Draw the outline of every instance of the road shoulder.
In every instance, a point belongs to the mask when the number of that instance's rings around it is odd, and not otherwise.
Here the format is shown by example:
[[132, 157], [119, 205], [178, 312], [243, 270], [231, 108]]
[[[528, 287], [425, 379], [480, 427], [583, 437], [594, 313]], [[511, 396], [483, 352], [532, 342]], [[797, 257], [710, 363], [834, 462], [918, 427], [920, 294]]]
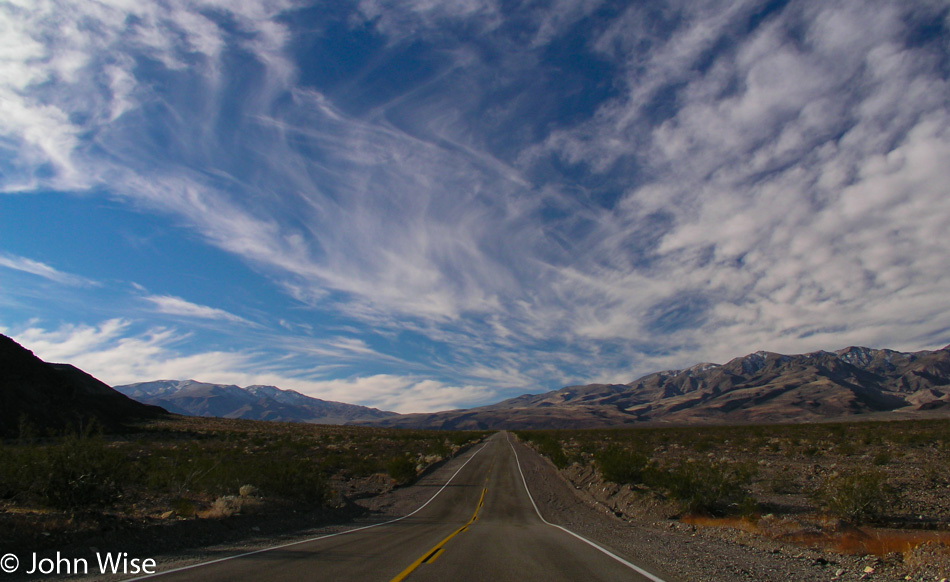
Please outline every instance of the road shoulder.
[[[738, 533], [733, 540], [723, 539], [709, 531], [672, 521], [654, 521], [620, 518], [583, 491], [576, 488], [546, 459], [512, 435], [531, 493], [545, 519], [577, 533], [660, 575], [671, 582], [781, 581], [790, 580], [808, 582], [833, 580], [838, 569], [850, 573], [863, 573], [863, 566], [857, 557], [833, 555], [817, 551], [776, 545], [756, 547], [754, 539], [744, 540]], [[875, 576], [875, 580], [887, 578]]]

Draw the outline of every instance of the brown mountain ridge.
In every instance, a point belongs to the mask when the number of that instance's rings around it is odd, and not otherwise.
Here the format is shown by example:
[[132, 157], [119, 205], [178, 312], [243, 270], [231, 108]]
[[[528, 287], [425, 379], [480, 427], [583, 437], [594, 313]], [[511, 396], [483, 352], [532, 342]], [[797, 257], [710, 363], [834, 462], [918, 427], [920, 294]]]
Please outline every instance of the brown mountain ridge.
[[[940, 350], [906, 353], [892, 350], [851, 347], [836, 351], [789, 355], [761, 351], [721, 364], [702, 363], [685, 369], [653, 373], [627, 384], [595, 384], [572, 386], [541, 394], [527, 394], [490, 405], [471, 409], [419, 414], [397, 414], [340, 403], [328, 403], [266, 385], [242, 388], [199, 383], [163, 381], [118, 387], [133, 397], [152, 403], [145, 396], [189, 395], [189, 399], [169, 400], [165, 406], [186, 414], [245, 417], [266, 401], [268, 413], [262, 419], [433, 429], [504, 429], [588, 428], [654, 424], [729, 424], [821, 421], [838, 419], [883, 418], [899, 419], [950, 414], [950, 345]], [[79, 428], [93, 418], [107, 429], [118, 429], [128, 420], [167, 413], [162, 408], [137, 402], [69, 364], [47, 364], [11, 339], [0, 334], [0, 437], [16, 437], [22, 419], [43, 431]], [[207, 410], [178, 410], [173, 407], [194, 401], [191, 388], [203, 389], [201, 403]], [[231, 405], [235, 391], [241, 392], [240, 407], [219, 411], [222, 403]], [[228, 398], [206, 398], [208, 390], [227, 393]]]
[[833, 352], [822, 351], [794, 356], [761, 351], [721, 364], [702, 363], [683, 370], [656, 372], [627, 384], [596, 384], [573, 386], [542, 394], [528, 394], [488, 406], [465, 410], [395, 416], [371, 424], [399, 427], [447, 429], [470, 429], [587, 428], [632, 425], [642, 423], [661, 424], [810, 422], [866, 416], [896, 418], [950, 414], [950, 345], [940, 350], [906, 353], [885, 349], [851, 347]]

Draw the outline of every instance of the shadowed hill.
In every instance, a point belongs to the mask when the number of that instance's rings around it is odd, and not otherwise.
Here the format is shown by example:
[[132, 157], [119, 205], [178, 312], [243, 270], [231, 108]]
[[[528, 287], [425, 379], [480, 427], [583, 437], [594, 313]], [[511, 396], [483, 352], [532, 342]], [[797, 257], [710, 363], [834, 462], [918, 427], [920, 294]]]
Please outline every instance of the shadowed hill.
[[72, 365], [46, 363], [8, 337], [0, 335], [0, 437], [14, 437], [19, 434], [21, 421], [26, 422], [41, 435], [48, 431], [61, 432], [71, 428], [79, 431], [94, 420], [107, 430], [119, 430], [125, 421], [159, 416], [166, 413], [164, 409], [139, 403], [117, 392], [107, 385]]

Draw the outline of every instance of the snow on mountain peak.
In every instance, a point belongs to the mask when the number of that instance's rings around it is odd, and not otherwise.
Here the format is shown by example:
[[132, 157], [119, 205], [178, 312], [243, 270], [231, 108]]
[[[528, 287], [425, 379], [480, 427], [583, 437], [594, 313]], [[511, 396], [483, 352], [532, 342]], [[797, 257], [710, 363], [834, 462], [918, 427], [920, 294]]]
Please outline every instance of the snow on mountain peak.
[[842, 360], [850, 364], [863, 368], [869, 366], [874, 355], [874, 350], [868, 348], [852, 346], [839, 351], [835, 354]]
[[760, 371], [765, 365], [768, 352], [762, 351], [761, 350], [742, 358], [741, 365], [744, 373], [750, 374]]

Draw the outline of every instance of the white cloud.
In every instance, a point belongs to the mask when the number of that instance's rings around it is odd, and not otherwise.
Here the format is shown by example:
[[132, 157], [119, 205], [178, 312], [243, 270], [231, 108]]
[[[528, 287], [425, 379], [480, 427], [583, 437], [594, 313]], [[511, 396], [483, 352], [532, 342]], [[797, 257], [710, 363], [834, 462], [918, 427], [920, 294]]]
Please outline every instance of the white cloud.
[[252, 325], [248, 320], [223, 310], [189, 302], [179, 297], [163, 295], [164, 296], [145, 296], [145, 300], [153, 304], [158, 312], [164, 314], [203, 319], [219, 320]]
[[538, 48], [552, 41], [566, 29], [592, 14], [603, 5], [603, 0], [552, 0], [548, 2], [533, 3], [533, 15], [537, 29], [532, 44]]
[[[143, 207], [180, 215], [218, 247], [279, 273], [296, 298], [319, 301], [330, 289], [346, 294], [342, 308], [352, 315], [398, 313], [435, 320], [454, 320], [466, 312], [498, 309], [497, 294], [518, 284], [497, 255], [503, 239], [517, 235], [525, 201], [510, 195], [527, 185], [510, 166], [452, 136], [436, 121], [431, 126], [439, 135], [418, 137], [376, 118], [368, 121], [344, 114], [316, 94], [294, 89], [294, 68], [285, 54], [288, 33], [277, 18], [289, 3], [109, 3], [66, 2], [62, 11], [49, 1], [0, 12], [0, 21], [18, 30], [30, 52], [10, 60], [11, 78], [34, 80], [7, 87], [11, 105], [33, 113], [11, 116], [21, 124], [2, 132], [14, 149], [32, 134], [49, 141], [33, 158], [16, 163], [23, 180], [5, 185], [9, 190], [41, 187], [46, 163], [59, 167], [51, 179], [58, 188], [84, 189], [94, 184], [108, 184], [111, 192]], [[260, 191], [237, 182], [223, 167], [238, 153], [211, 134], [218, 115], [219, 60], [225, 48], [236, 41], [263, 64], [263, 79], [247, 97], [240, 120], [258, 120], [246, 129], [259, 136], [258, 164], [269, 183]], [[207, 171], [194, 172], [192, 159], [170, 160], [142, 141], [145, 106], [154, 106], [164, 99], [137, 70], [142, 59], [157, 61], [197, 87], [189, 99], [200, 104], [197, 111], [180, 111], [157, 131], [170, 135], [169, 151], [198, 152]], [[404, 8], [424, 18], [464, 19], [495, 12], [491, 4], [419, 2]], [[237, 41], [208, 17], [208, 7], [229, 12], [253, 39]], [[256, 207], [251, 201], [269, 196], [271, 191], [296, 192], [300, 203], [286, 207]], [[91, 133], [107, 157], [90, 156], [74, 136]], [[279, 119], [273, 118], [275, 101], [291, 92], [297, 103]], [[222, 189], [209, 174], [235, 180]], [[316, 189], [315, 176], [329, 185], [330, 193]], [[363, 8], [395, 13], [398, 7]], [[426, 106], [436, 120], [445, 117]], [[44, 121], [34, 116], [45, 111]]]
[[108, 320], [97, 326], [65, 326], [51, 331], [34, 326], [12, 332], [11, 337], [45, 361], [70, 363], [111, 385], [116, 385], [161, 379], [195, 379], [200, 381], [246, 386], [256, 384], [273, 385], [323, 399], [365, 405], [398, 412], [425, 412], [470, 406], [492, 398], [496, 392], [484, 387], [455, 386], [425, 378], [382, 374], [331, 380], [316, 380], [309, 378], [313, 370], [286, 368], [279, 358], [270, 358], [261, 353], [212, 351], [182, 354], [174, 347], [188, 338], [171, 329], [157, 328], [136, 332], [132, 321]]
[[80, 276], [60, 271], [44, 263], [21, 257], [4, 253], [0, 253], [0, 267], [11, 269], [32, 274], [64, 285], [75, 286], [97, 286], [98, 283]]
[[[301, 119], [260, 118], [260, 123], [282, 134], [266, 160], [290, 179], [306, 204], [296, 212], [304, 214], [307, 231], [294, 234], [292, 253], [280, 247], [263, 259], [273, 266], [283, 256], [285, 270], [300, 277], [287, 286], [294, 296], [308, 299], [309, 289], [316, 289], [316, 303], [323, 300], [325, 288], [347, 293], [356, 304], [342, 307], [350, 313], [397, 313], [434, 319], [456, 319], [466, 312], [494, 309], [496, 290], [514, 284], [508, 269], [492, 253], [502, 239], [518, 234], [510, 227], [521, 218], [521, 211], [507, 195], [523, 188], [518, 175], [507, 165], [479, 151], [466, 150], [463, 143], [446, 148], [442, 135], [424, 139], [383, 123], [359, 120], [331, 106], [322, 95], [297, 91]], [[232, 240], [237, 229], [221, 228], [222, 240]], [[302, 156], [295, 143], [309, 144], [308, 156]], [[323, 176], [319, 190], [314, 187], [313, 175]]]
[[430, 412], [469, 407], [492, 399], [496, 393], [490, 389], [478, 386], [454, 386], [433, 380], [383, 374], [349, 379], [320, 381], [303, 381], [287, 379], [282, 380], [285, 384], [302, 393], [319, 398], [352, 403], [358, 403], [386, 410], [403, 413], [420, 412]]
[[291, 5], [281, 1], [260, 3], [175, 0], [169, 3], [67, 0], [38, 0], [26, 2], [6, 2], [0, 6], [0, 112], [0, 146], [15, 153], [0, 184], [0, 191], [16, 191], [47, 187], [82, 190], [100, 183], [102, 161], [86, 157], [84, 138], [107, 130], [121, 115], [141, 105], [140, 98], [148, 98], [149, 88], [137, 86], [137, 59], [155, 59], [171, 70], [181, 70], [198, 55], [208, 68], [208, 81], [213, 84], [227, 35], [217, 23], [206, 15], [211, 9], [228, 14], [243, 32], [249, 33], [243, 46], [285, 78], [291, 69], [281, 51], [287, 37], [282, 26], [272, 20]]
[[[207, 241], [253, 264], [305, 306], [371, 327], [383, 337], [417, 333], [452, 349], [419, 367], [463, 371], [465, 382], [430, 384], [429, 378], [380, 374], [316, 388], [342, 393], [358, 384], [396, 407], [399, 389], [427, 408], [421, 390], [431, 388], [443, 403], [464, 402], [478, 390], [450, 385], [481, 381], [503, 389], [565, 379], [575, 371], [608, 377], [731, 357], [760, 348], [797, 352], [856, 343], [918, 348], [946, 342], [949, 287], [941, 245], [950, 216], [945, 188], [950, 150], [946, 44], [908, 43], [909, 7], [893, 1], [792, 2], [746, 30], [761, 2], [679, 2], [631, 5], [586, 45], [622, 72], [614, 86], [622, 93], [579, 122], [558, 122], [530, 148], [529, 128], [494, 150], [487, 120], [511, 103], [487, 103], [510, 87], [495, 79], [531, 74], [531, 67], [489, 63], [474, 45], [453, 44], [449, 30], [489, 33], [517, 49], [511, 59], [534, 63], [564, 30], [588, 16], [597, 4], [563, 0], [519, 6], [520, 40], [507, 36], [507, 7], [496, 2], [360, 1], [361, 14], [393, 42], [435, 38], [440, 50], [424, 80], [378, 102], [363, 94], [335, 98], [299, 85], [289, 47], [288, 2], [111, 2], [25, 2], [0, 6], [0, 109], [0, 146], [11, 153], [1, 164], [4, 190], [101, 186], [139, 208], [180, 217]], [[186, 371], [198, 361], [172, 354], [159, 333], [154, 342], [135, 336], [124, 349], [158, 350], [147, 371]], [[168, 314], [235, 322], [237, 315], [170, 296], [149, 299]], [[313, 356], [386, 358], [363, 341], [332, 338], [312, 348]], [[8, 256], [5, 266], [66, 281], [56, 269]], [[224, 56], [238, 51], [258, 65], [241, 71], [223, 66]], [[249, 370], [251, 355], [214, 353], [216, 361]], [[175, 79], [166, 85], [142, 76], [142, 61]], [[547, 165], [552, 155], [577, 166], [562, 174]], [[246, 88], [239, 99], [222, 93], [229, 83]], [[217, 23], [223, 13], [233, 20], [237, 36]], [[596, 201], [604, 189], [620, 197], [611, 204]]]
[[[607, 31], [599, 46], [629, 66], [627, 95], [603, 106], [591, 122], [553, 134], [544, 146], [573, 162], [584, 162], [601, 172], [623, 155], [634, 155], [651, 181], [631, 189], [616, 211], [603, 211], [604, 219], [635, 227], [659, 211], [672, 218], [645, 269], [573, 267], [561, 271], [560, 283], [576, 305], [591, 307], [572, 310], [577, 331], [592, 337], [645, 337], [652, 309], [664, 297], [699, 294], [709, 303], [695, 330], [660, 330], [654, 341], [677, 351], [680, 358], [723, 359], [760, 348], [796, 352], [856, 343], [917, 349], [945, 344], [950, 277], [936, 265], [945, 253], [938, 249], [939, 224], [950, 224], [950, 208], [944, 184], [950, 183], [947, 85], [931, 47], [905, 43], [907, 18], [897, 3], [793, 4], [765, 21], [747, 38], [714, 56], [705, 75], [693, 68], [721, 38], [732, 34], [743, 19], [723, 19], [691, 5], [682, 16], [685, 24], [665, 41], [640, 28], [617, 26]], [[657, 90], [677, 85], [671, 116], [656, 126], [647, 107]], [[607, 243], [588, 260], [596, 265], [606, 253], [624, 254], [620, 247]], [[635, 47], [654, 42], [646, 61]], [[733, 16], [748, 15], [747, 9], [737, 4]], [[535, 149], [523, 160], [533, 162], [539, 154]]]
[[447, 24], [474, 25], [485, 31], [493, 29], [501, 22], [496, 0], [358, 0], [359, 9], [365, 19], [373, 22], [380, 31], [396, 40], [422, 33], [434, 33]]
[[35, 327], [29, 327], [17, 333], [14, 338], [42, 359], [54, 362], [66, 362], [70, 359], [87, 352], [96, 350], [109, 343], [118, 339], [129, 328], [129, 322], [119, 319], [113, 319], [104, 322], [98, 326], [79, 326], [67, 325], [53, 331], [49, 331]]
[[249, 353], [215, 351], [195, 353], [184, 355], [177, 352], [173, 347], [188, 338], [170, 328], [154, 328], [141, 332], [134, 332], [133, 322], [121, 320], [109, 320], [97, 326], [66, 326], [50, 331], [33, 326], [10, 336], [45, 361], [70, 363], [111, 385], [116, 385], [157, 379], [229, 378], [254, 362]]

